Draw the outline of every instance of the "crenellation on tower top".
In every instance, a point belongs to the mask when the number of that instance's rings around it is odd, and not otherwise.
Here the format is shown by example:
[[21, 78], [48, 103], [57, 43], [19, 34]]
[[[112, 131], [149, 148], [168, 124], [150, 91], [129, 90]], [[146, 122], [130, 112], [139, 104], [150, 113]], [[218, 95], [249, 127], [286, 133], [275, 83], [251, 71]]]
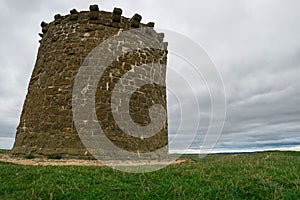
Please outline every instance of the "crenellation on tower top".
[[131, 25], [131, 27], [134, 28], [139, 28], [140, 27], [140, 23], [142, 19], [142, 16], [138, 14], [136, 14], [130, 19]]
[[73, 15], [74, 14], [78, 14], [78, 11], [76, 9], [72, 9], [71, 11], [70, 9], [70, 14]]
[[113, 13], [113, 14], [112, 18], [113, 22], [118, 22], [116, 23], [121, 22], [122, 16], [122, 11], [123, 13], [122, 9], [118, 8], [114, 8]]
[[165, 35], [164, 33], [158, 33], [158, 40], [161, 42], [163, 42]]
[[96, 5], [90, 5], [89, 9], [91, 10], [89, 11], [99, 11], [99, 6], [95, 4]]
[[118, 15], [122, 15], [122, 11], [123, 12], [121, 8], [117, 8], [115, 7], [113, 11], [113, 14]]
[[48, 27], [44, 26], [46, 27], [42, 27], [42, 32], [43, 34], [47, 33], [48, 29]]
[[63, 17], [59, 14], [56, 14], [54, 17], [55, 20], [58, 20], [62, 18]]
[[48, 26], [48, 23], [47, 23], [43, 21], [42, 23], [41, 21], [41, 26], [42, 28]]
[[[73, 23], [88, 24], [94, 24], [98, 26], [106, 26], [124, 30], [128, 30], [132, 28], [138, 28], [145, 27], [154, 28], [155, 24], [154, 22], [150, 22], [146, 24], [141, 23], [142, 17], [140, 14], [134, 14], [131, 18], [127, 18], [122, 16], [123, 10], [120, 8], [115, 7], [112, 12], [100, 11], [98, 5], [92, 5], [89, 7], [89, 11], [78, 11], [74, 8], [75, 9], [70, 10], [70, 14], [63, 16], [57, 13], [54, 17], [54, 21], [49, 23], [43, 22], [41, 23], [42, 31], [41, 38], [44, 38], [49, 29], [53, 25]], [[86, 31], [91, 31], [88, 27]], [[160, 37], [160, 41], [162, 41], [163, 37]]]
[[139, 14], [135, 14], [131, 19], [131, 20], [139, 22], [141, 22], [142, 18], [143, 17]]
[[147, 26], [152, 28], [156, 25], [155, 24], [154, 22], [150, 22], [146, 24], [148, 25]]

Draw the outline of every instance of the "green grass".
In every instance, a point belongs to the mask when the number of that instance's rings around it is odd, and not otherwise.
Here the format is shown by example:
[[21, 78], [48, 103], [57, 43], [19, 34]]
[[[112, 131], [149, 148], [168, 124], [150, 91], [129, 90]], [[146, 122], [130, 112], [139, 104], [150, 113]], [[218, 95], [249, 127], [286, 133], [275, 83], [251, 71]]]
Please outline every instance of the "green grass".
[[132, 174], [116, 171], [107, 167], [85, 167], [67, 166], [63, 167], [41, 166], [26, 166], [4, 163], [0, 163], [0, 199], [117, 199], [293, 199], [300, 199], [300, 153], [290, 152], [262, 152], [264, 153], [233, 155], [211, 155], [199, 160], [196, 156], [187, 156], [195, 161], [192, 163], [187, 163], [176, 165], [172, 165], [159, 171], [143, 174]]

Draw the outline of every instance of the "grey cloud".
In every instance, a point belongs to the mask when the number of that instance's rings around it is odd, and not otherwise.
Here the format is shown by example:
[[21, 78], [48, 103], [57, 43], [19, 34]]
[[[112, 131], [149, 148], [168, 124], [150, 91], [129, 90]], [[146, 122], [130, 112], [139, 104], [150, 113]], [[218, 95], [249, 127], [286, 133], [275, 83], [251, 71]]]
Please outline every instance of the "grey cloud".
[[[282, 0], [275, 1], [269, 0], [263, 1], [237, 0], [219, 1], [191, 1], [184, 3], [180, 1], [168, 0], [120, 1], [114, 0], [100, 2], [100, 8], [106, 10], [112, 10], [114, 6], [123, 8], [124, 16], [130, 17], [135, 13], [141, 13], [144, 22], [155, 21], [157, 27], [173, 30], [185, 34], [203, 47], [215, 63], [223, 78], [227, 96], [227, 116], [224, 129], [216, 147], [222, 149], [276, 147], [283, 145], [299, 145], [300, 96], [300, 81], [298, 77], [300, 66], [300, 22], [299, 1], [295, 0], [286, 1]], [[0, 4], [1, 33], [0, 42], [1, 67], [0, 76], [1, 80], [0, 91], [0, 136], [14, 136], [16, 127], [18, 123], [31, 72], [35, 61], [37, 51], [41, 21], [52, 21], [54, 14], [58, 13], [67, 14], [70, 9], [87, 10], [89, 5], [98, 2], [94, 1], [55, 1], [35, 0], [30, 2], [11, 0], [3, 0]], [[198, 134], [190, 148], [197, 149], [201, 144], [207, 130], [211, 108], [208, 92], [203, 80], [198, 80], [188, 74], [186, 76], [194, 83], [193, 88], [198, 99], [202, 117], [198, 130]], [[169, 95], [169, 125], [170, 137], [174, 136], [181, 119], [180, 107], [174, 96]], [[187, 112], [194, 113], [195, 109], [191, 103], [193, 96], [183, 85], [169, 77], [185, 96], [181, 103], [185, 105]], [[177, 142], [173, 149], [179, 148], [191, 140], [192, 135], [188, 127], [180, 138], [183, 145]], [[188, 116], [184, 120], [194, 120]], [[185, 70], [180, 69], [183, 75]]]

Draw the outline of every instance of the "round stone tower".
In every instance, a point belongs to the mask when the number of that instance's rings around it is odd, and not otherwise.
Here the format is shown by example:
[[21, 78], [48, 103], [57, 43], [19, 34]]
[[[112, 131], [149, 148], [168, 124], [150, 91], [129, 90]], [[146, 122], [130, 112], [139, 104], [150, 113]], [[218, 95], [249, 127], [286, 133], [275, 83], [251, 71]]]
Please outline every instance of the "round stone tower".
[[[124, 54], [119, 56], [104, 69], [102, 74], [95, 86], [95, 96], [91, 95], [94, 100], [95, 111], [98, 122], [106, 137], [119, 148], [134, 153], [147, 153], [162, 148], [167, 152], [168, 138], [167, 123], [166, 116], [158, 116], [149, 109], [156, 104], [160, 104], [166, 111], [166, 88], [152, 81], [158, 77], [148, 77], [156, 70], [154, 74], [158, 74], [164, 82], [166, 75], [167, 51], [167, 44], [163, 42], [164, 35], [155, 31], [153, 22], [146, 24], [141, 23], [142, 17], [137, 13], [131, 18], [122, 17], [122, 9], [116, 8], [111, 12], [100, 11], [98, 5], [91, 5], [89, 11], [83, 11], [71, 10], [69, 15], [63, 16], [57, 14], [54, 21], [49, 23], [41, 22], [42, 29], [40, 45], [35, 66], [30, 81], [26, 98], [24, 103], [19, 125], [17, 129], [16, 138], [13, 150], [13, 154], [54, 155], [58, 154], [64, 157], [92, 157], [93, 153], [80, 138], [79, 129], [74, 119], [74, 97], [77, 102], [84, 102], [86, 97], [74, 95], [74, 86], [80, 82], [84, 84], [89, 81], [75, 79], [82, 69], [88, 71], [91, 53], [98, 46], [108, 40], [107, 45], [102, 54], [100, 60], [106, 60], [110, 58], [109, 52], [114, 52], [116, 48], [125, 49]], [[133, 122], [141, 127], [146, 127], [157, 118], [164, 119], [160, 129], [155, 134], [147, 136], [143, 132], [134, 134], [128, 134], [116, 120], [118, 114], [120, 121], [127, 126]], [[118, 100], [118, 104], [112, 105], [112, 97], [128, 93], [133, 91], [128, 100], [129, 106], [129, 114], [123, 113], [122, 100]], [[131, 52], [127, 51], [133, 44], [148, 43], [138, 38], [145, 37], [162, 48], [145, 48], [145, 44]], [[125, 38], [120, 42], [117, 36], [124, 32], [140, 29], [130, 40]], [[90, 119], [89, 113], [82, 113], [82, 120], [86, 122]], [[109, 40], [117, 42], [119, 46], [110, 45]], [[107, 159], [114, 159], [113, 151], [111, 155], [107, 155]], [[158, 69], [152, 68], [156, 64], [163, 66]], [[85, 77], [90, 80], [91, 76], [89, 71]], [[77, 93], [83, 95], [83, 89]], [[126, 74], [128, 78], [122, 79]], [[100, 144], [98, 151], [102, 148]], [[143, 83], [148, 80], [147, 84]]]

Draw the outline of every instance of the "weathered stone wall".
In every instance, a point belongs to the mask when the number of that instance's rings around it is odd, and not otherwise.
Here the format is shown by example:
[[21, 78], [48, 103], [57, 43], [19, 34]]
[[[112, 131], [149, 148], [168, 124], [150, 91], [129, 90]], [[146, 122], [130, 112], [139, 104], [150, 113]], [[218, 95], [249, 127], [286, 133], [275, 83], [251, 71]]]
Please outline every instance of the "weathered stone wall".
[[[131, 19], [121, 16], [122, 10], [116, 7], [112, 13], [99, 10], [98, 6], [92, 5], [89, 11], [78, 12], [74, 8], [69, 15], [63, 16], [57, 14], [54, 21], [50, 23], [41, 22], [42, 30], [40, 45], [35, 66], [32, 75], [16, 135], [16, 140], [13, 150], [14, 154], [28, 154], [47, 155], [60, 154], [67, 157], [86, 157], [90, 156], [79, 137], [74, 122], [72, 108], [72, 95], [75, 78], [86, 57], [99, 44], [122, 31], [143, 27], [154, 27], [154, 23], [142, 24], [140, 15], [136, 14]], [[142, 64], [153, 63], [167, 64], [167, 54], [166, 45], [163, 41], [163, 34], [159, 34], [154, 31], [144, 32], [155, 42], [164, 44], [165, 48], [159, 49], [141, 49], [121, 56], [108, 67], [99, 81], [95, 98], [95, 106], [99, 122], [107, 137], [116, 145], [123, 149], [133, 152], [149, 152], [168, 145], [167, 121], [159, 133], [149, 138], [135, 137], [124, 133], [115, 121], [112, 113], [111, 102], [111, 97], [118, 82], [127, 73], [137, 72], [141, 75], [131, 75], [131, 79], [123, 80], [118, 92], [123, 93], [139, 84], [153, 69]], [[135, 123], [145, 126], [150, 123], [149, 108], [154, 104], [161, 104], [166, 110], [166, 88], [153, 83], [136, 89], [135, 93], [130, 97], [130, 116]], [[162, 67], [158, 72], [165, 81], [166, 68]], [[104, 60], [107, 55], [103, 55]], [[124, 116], [124, 120], [129, 116]], [[115, 108], [118, 112], [122, 111]]]

